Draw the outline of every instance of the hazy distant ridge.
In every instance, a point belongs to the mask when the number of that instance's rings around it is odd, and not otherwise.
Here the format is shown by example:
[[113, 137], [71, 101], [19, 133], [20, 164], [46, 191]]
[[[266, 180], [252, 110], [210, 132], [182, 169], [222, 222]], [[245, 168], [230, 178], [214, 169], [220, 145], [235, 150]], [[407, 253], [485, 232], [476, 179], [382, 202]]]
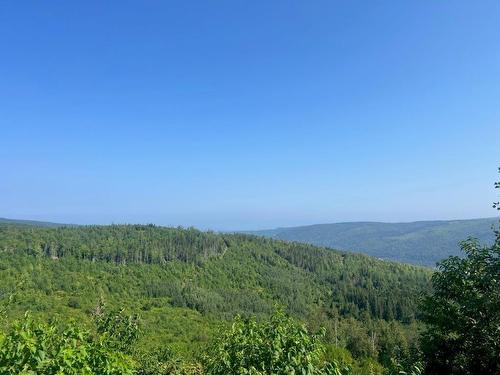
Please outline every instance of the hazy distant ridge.
[[379, 258], [429, 266], [434, 266], [436, 262], [451, 255], [461, 255], [458, 243], [470, 236], [477, 238], [482, 242], [491, 243], [494, 237], [491, 229], [492, 225], [497, 225], [499, 218], [485, 218], [483, 219], [436, 221], [424, 221], [404, 223], [360, 222], [323, 224], [256, 231], [250, 233], [273, 238], [291, 241], [296, 241], [338, 249], [360, 252]]
[[25, 225], [29, 226], [46, 227], [51, 227], [72, 226], [76, 226], [73, 224], [66, 224], [47, 222], [31, 220], [21, 220], [13, 219], [1, 218], [0, 216], [0, 224], [5, 225]]

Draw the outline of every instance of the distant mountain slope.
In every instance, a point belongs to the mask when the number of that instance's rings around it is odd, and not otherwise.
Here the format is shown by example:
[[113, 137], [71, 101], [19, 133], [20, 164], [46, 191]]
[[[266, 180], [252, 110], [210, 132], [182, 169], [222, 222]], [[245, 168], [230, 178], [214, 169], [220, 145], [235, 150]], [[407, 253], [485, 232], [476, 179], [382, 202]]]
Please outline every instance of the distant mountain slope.
[[0, 217], [0, 225], [24, 225], [42, 227], [50, 227], [71, 226], [75, 226], [72, 224], [65, 224], [48, 222], [29, 220], [22, 220], [3, 218]]
[[490, 243], [494, 240], [491, 226], [498, 223], [498, 218], [487, 218], [483, 219], [443, 221], [426, 221], [403, 223], [358, 222], [327, 224], [323, 224], [258, 231], [251, 233], [271, 238], [308, 243], [314, 245], [364, 253], [378, 258], [429, 266], [433, 266], [439, 261], [451, 255], [460, 255], [459, 242], [470, 236], [477, 238], [482, 242]]

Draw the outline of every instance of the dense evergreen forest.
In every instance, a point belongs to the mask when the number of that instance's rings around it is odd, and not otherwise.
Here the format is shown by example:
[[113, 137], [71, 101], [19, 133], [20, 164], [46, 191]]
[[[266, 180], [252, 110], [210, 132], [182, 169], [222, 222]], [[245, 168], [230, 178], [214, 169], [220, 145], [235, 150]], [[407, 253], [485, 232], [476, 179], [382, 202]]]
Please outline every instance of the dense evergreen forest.
[[221, 327], [229, 327], [229, 323], [236, 314], [265, 322], [280, 305], [296, 320], [305, 323], [310, 332], [325, 330], [320, 341], [328, 346], [331, 356], [337, 356], [352, 369], [366, 367], [381, 369], [398, 366], [415, 351], [420, 324], [417, 320], [419, 296], [430, 289], [430, 270], [413, 266], [382, 261], [362, 255], [342, 252], [296, 243], [290, 243], [241, 234], [219, 234], [191, 229], [157, 227], [153, 225], [133, 225], [48, 227], [3, 223], [0, 227], [0, 291], [5, 309], [4, 328], [30, 310], [33, 318], [45, 321], [74, 319], [92, 327], [92, 314], [100, 302], [113, 311], [124, 307], [127, 313], [139, 315], [140, 334], [134, 349], [154, 353], [163, 348], [169, 350], [170, 355], [186, 363], [197, 363]]

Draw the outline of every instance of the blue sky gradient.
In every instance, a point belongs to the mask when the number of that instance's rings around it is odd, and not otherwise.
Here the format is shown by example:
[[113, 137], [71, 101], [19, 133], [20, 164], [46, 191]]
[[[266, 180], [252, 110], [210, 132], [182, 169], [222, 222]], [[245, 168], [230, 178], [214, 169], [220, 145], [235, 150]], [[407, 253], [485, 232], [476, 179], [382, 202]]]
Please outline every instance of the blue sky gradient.
[[491, 203], [496, 197], [493, 187], [500, 161], [500, 1], [237, 1], [65, 1], [39, 2], [2, 1], [0, 7], [0, 216], [74, 223], [149, 222], [217, 229], [251, 229], [339, 221], [404, 221], [495, 216]]

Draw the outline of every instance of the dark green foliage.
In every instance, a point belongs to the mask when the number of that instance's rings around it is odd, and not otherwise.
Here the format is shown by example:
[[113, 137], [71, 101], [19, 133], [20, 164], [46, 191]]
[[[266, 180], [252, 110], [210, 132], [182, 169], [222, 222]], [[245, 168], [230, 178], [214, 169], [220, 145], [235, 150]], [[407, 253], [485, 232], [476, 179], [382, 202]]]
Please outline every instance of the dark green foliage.
[[364, 253], [379, 258], [434, 267], [437, 262], [451, 255], [460, 255], [458, 243], [471, 235], [485, 243], [491, 244], [495, 240], [490, 229], [497, 219], [483, 219], [443, 221], [426, 221], [407, 223], [390, 223], [362, 222], [327, 224], [323, 224], [299, 227], [284, 228], [255, 232], [255, 234], [282, 240], [303, 242], [315, 245]]
[[424, 305], [424, 320], [430, 325], [423, 339], [423, 348], [427, 363], [427, 373], [432, 374], [459, 374], [463, 373], [500, 374], [500, 236], [498, 236], [494, 246], [481, 246], [474, 238], [461, 243], [467, 258], [450, 257], [439, 265], [439, 272], [435, 273], [432, 278], [434, 289], [433, 294], [426, 299]]

